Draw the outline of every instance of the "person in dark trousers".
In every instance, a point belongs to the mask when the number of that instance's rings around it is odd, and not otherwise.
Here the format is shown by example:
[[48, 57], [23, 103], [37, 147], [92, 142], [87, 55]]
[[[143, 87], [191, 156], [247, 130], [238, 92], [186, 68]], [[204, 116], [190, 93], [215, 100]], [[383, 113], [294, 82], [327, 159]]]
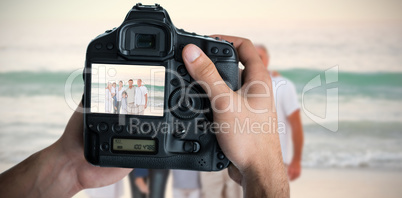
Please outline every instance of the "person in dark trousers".
[[135, 168], [129, 175], [130, 185], [133, 198], [146, 198], [147, 196], [150, 198], [163, 198], [165, 194], [166, 185], [169, 174], [169, 170], [161, 169], [143, 169]]
[[169, 170], [167, 169], [150, 169], [149, 172], [149, 181], [150, 179], [149, 185], [150, 191], [149, 198], [163, 198], [165, 194], [165, 192], [167, 181], [169, 174]]
[[147, 178], [149, 173], [147, 169], [142, 169], [136, 168], [136, 169], [129, 173], [130, 186], [131, 188], [132, 198], [146, 198], [149, 193], [149, 189], [147, 183]]

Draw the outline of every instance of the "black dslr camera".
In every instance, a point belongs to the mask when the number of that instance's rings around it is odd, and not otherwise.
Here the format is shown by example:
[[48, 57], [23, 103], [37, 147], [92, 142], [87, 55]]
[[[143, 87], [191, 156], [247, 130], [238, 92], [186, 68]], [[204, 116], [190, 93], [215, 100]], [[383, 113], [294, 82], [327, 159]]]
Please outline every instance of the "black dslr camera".
[[175, 27], [172, 23], [167, 12], [158, 4], [153, 6], [137, 4], [130, 10], [121, 26], [107, 31], [91, 41], [87, 49], [86, 62], [84, 73], [85, 88], [84, 97], [84, 133], [85, 157], [92, 164], [101, 166], [158, 169], [184, 169], [206, 171], [215, 171], [225, 169], [231, 163], [224, 155], [219, 147], [211, 126], [212, 118], [211, 104], [202, 88], [188, 74], [182, 60], [182, 50], [184, 46], [191, 43], [200, 47], [215, 64], [220, 74], [230, 88], [236, 91], [239, 87], [239, 80], [238, 57], [232, 44], [226, 41], [190, 33]]

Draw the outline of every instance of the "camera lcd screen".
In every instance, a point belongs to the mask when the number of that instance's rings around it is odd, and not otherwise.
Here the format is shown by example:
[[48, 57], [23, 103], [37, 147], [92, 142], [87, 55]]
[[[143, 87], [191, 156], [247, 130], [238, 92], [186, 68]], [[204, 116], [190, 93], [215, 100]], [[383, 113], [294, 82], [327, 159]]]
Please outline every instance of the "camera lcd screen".
[[141, 152], [155, 152], [156, 150], [155, 140], [132, 139], [126, 139], [118, 138], [114, 138], [113, 141], [113, 151], [122, 151]]
[[151, 116], [163, 116], [164, 101], [165, 71], [165, 66], [126, 65], [110, 64], [92, 64], [91, 87], [91, 113], [119, 114], [140, 115]]

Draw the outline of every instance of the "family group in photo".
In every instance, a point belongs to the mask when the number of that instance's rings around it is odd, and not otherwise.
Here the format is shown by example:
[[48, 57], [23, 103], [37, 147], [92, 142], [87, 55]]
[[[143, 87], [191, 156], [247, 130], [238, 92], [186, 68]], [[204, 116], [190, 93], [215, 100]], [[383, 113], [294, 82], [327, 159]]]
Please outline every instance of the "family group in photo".
[[146, 87], [142, 84], [142, 80], [140, 79], [137, 80], [137, 86], [133, 86], [133, 80], [129, 78], [128, 82], [128, 86], [125, 90], [123, 86], [123, 81], [119, 80], [119, 84], [118, 88], [116, 82], [111, 83], [111, 82], [108, 83], [105, 90], [105, 113], [124, 114], [131, 114], [144, 115], [144, 112], [147, 107], [148, 99], [148, 91]]

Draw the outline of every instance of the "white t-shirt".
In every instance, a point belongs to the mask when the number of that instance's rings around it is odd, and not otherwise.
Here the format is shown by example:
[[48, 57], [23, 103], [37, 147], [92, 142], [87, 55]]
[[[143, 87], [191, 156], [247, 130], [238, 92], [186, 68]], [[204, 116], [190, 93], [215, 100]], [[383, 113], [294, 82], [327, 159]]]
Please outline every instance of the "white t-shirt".
[[135, 99], [135, 89], [136, 89], [133, 85], [131, 89], [129, 87], [126, 89], [127, 97], [127, 102], [128, 104], [133, 103], [134, 103]]
[[110, 92], [111, 90], [111, 94], [116, 94], [116, 88], [112, 86]]
[[120, 102], [122, 98], [122, 94], [124, 90], [123, 87], [119, 92], [118, 88], [119, 89], [118, 87], [116, 90], [117, 95], [116, 96], [117, 101], [119, 101]]
[[289, 80], [281, 76], [273, 77], [271, 76], [273, 88], [273, 93], [276, 106], [278, 121], [278, 133], [279, 133], [282, 155], [284, 163], [289, 164], [291, 161], [293, 153], [291, 141], [292, 141], [291, 132], [292, 134], [291, 126], [287, 118], [289, 116], [293, 113], [300, 108], [296, 91], [294, 84]]
[[138, 105], [145, 105], [146, 100], [145, 99], [145, 94], [149, 93], [148, 92], [147, 88], [144, 86], [140, 86], [142, 87], [136, 87], [135, 100], [135, 104]]
[[113, 104], [111, 93], [109, 89], [105, 89], [105, 112], [111, 112], [112, 108], [112, 104]]

